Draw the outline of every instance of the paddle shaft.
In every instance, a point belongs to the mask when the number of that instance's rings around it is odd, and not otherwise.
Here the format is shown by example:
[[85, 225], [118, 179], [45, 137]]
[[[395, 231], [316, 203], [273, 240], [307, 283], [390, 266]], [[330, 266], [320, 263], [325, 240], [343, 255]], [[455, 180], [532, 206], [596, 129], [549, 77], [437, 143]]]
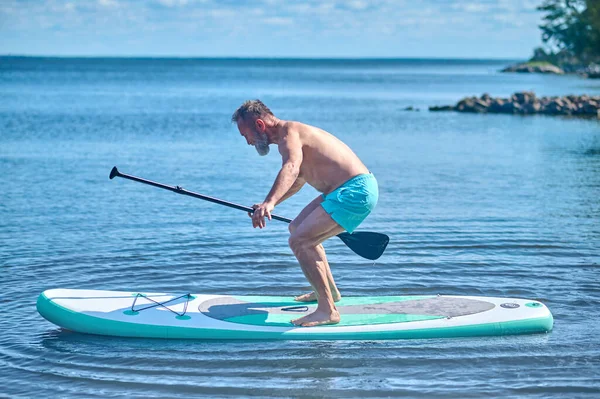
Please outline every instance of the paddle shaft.
[[[367, 259], [374, 260], [379, 258], [383, 253], [389, 242], [389, 237], [385, 234], [370, 232], [355, 232], [353, 233], [343, 232], [337, 235], [353, 252]], [[116, 166], [111, 171], [109, 178], [119, 177], [146, 184], [159, 188], [211, 202], [247, 212], [251, 214], [255, 211], [253, 208], [248, 207], [226, 201], [212, 197], [185, 190], [179, 186], [170, 186], [130, 175], [119, 172]], [[275, 215], [271, 215], [272, 219], [289, 223], [293, 220]]]
[[[119, 172], [115, 166], [111, 171], [110, 178], [119, 177], [142, 183], [174, 192], [180, 194], [200, 199], [244, 211], [249, 213], [253, 213], [255, 209], [248, 207], [233, 203], [216, 198], [204, 195], [186, 190], [179, 186], [171, 186], [148, 180]], [[282, 221], [290, 224], [292, 220], [287, 218], [272, 214], [270, 218], [277, 220]]]

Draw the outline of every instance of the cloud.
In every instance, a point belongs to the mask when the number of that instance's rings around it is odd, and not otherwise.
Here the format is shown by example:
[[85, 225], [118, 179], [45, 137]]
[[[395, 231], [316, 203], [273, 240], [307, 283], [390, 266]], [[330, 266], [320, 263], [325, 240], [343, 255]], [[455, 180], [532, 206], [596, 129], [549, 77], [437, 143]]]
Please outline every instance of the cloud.
[[[98, 4], [103, 7], [110, 8], [114, 8], [119, 6], [118, 2], [115, 0], [98, 0]], [[72, 2], [67, 4], [73, 6]]]
[[367, 8], [369, 7], [369, 3], [367, 1], [357, 0], [353, 0], [348, 2], [348, 7], [352, 9], [358, 10], [362, 10]]
[[469, 13], [479, 13], [486, 12], [490, 10], [490, 5], [488, 4], [476, 3], [477, 2], [473, 3], [461, 3], [453, 4], [452, 7], [454, 10], [463, 11]]
[[[238, 39], [251, 32], [257, 43], [283, 43], [280, 47], [292, 52], [296, 44], [304, 53], [329, 54], [331, 50], [347, 48], [369, 53], [377, 45], [381, 52], [403, 47], [399, 43], [422, 41], [423, 51], [445, 41], [458, 40], [463, 48], [469, 48], [470, 44], [484, 48], [487, 41], [499, 37], [506, 41], [515, 40], [518, 34], [533, 37], [532, 41], [539, 42], [537, 27], [542, 14], [534, 10], [539, 0], [305, 0], [300, 2], [283, 0], [103, 0], [87, 1], [65, 0], [0, 0], [0, 52], [16, 52], [27, 53], [33, 40], [23, 40], [32, 36], [49, 51], [67, 52], [71, 45], [67, 43], [52, 44], [58, 34], [77, 39], [85, 46], [85, 38], [93, 35], [95, 42], [112, 43], [112, 47], [123, 52], [140, 52], [141, 46], [127, 47], [128, 43], [145, 43], [147, 51], [160, 53], [162, 48], [176, 53], [179, 43], [197, 43], [198, 55], [210, 46], [206, 43], [224, 43], [217, 50], [246, 53], [253, 49], [242, 48], [244, 41]], [[354, 40], [364, 45], [351, 45]], [[95, 51], [90, 43], [89, 51]]]
[[521, 27], [525, 24], [524, 23], [521, 19], [517, 18], [510, 14], [500, 14], [498, 15], [494, 15], [493, 14], [492, 19], [501, 23], [508, 26], [517, 27]]
[[269, 25], [281, 26], [285, 26], [292, 25], [293, 23], [293, 19], [288, 17], [269, 17], [267, 18], [262, 20], [261, 22]]
[[159, 4], [160, 4], [166, 7], [174, 7], [185, 6], [190, 2], [187, 0], [157, 0]]

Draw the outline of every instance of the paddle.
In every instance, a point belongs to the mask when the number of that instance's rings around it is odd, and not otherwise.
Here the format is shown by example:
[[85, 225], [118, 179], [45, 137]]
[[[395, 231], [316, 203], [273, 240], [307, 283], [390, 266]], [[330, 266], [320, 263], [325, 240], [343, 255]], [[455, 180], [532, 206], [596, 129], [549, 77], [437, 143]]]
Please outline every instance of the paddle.
[[[359, 232], [349, 233], [345, 232], [337, 235], [353, 252], [367, 259], [374, 260], [378, 259], [383, 253], [389, 241], [389, 237], [384, 234], [372, 232]], [[171, 191], [176, 193], [193, 197], [244, 211], [250, 213], [254, 212], [253, 208], [248, 207], [225, 201], [212, 197], [188, 191], [179, 186], [170, 186], [129, 175], [119, 172], [115, 165], [110, 172], [109, 178], [119, 177], [146, 184]], [[290, 223], [291, 219], [271, 214], [272, 219]]]

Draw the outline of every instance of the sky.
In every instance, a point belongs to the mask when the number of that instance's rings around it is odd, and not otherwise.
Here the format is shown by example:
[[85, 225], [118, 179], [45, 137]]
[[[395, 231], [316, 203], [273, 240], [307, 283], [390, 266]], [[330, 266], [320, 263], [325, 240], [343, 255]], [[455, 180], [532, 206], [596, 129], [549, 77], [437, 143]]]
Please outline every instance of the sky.
[[188, 57], [289, 57], [332, 58], [405, 57], [525, 59], [531, 56], [533, 49], [541, 44], [539, 26], [542, 15], [536, 8], [543, 0], [257, 0], [251, 1], [227, 0], [0, 0], [0, 54], [63, 56], [165, 56]]

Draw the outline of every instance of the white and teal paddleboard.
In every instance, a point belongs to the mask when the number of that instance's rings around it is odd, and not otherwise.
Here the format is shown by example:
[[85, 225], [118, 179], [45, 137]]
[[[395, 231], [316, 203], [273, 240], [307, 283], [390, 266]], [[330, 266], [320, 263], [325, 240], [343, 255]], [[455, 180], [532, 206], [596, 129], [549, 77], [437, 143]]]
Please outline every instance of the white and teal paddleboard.
[[511, 335], [549, 332], [553, 325], [553, 318], [548, 308], [537, 300], [467, 296], [407, 296], [345, 297], [336, 304], [342, 319], [339, 324], [313, 327], [296, 327], [289, 321], [312, 312], [316, 305], [299, 303], [288, 297], [268, 296], [243, 296], [149, 293], [64, 289], [51, 289], [40, 294], [37, 303], [38, 312], [49, 321], [63, 328], [77, 332], [112, 336], [183, 339], [269, 339], [338, 340], [355, 339], [376, 340]]

